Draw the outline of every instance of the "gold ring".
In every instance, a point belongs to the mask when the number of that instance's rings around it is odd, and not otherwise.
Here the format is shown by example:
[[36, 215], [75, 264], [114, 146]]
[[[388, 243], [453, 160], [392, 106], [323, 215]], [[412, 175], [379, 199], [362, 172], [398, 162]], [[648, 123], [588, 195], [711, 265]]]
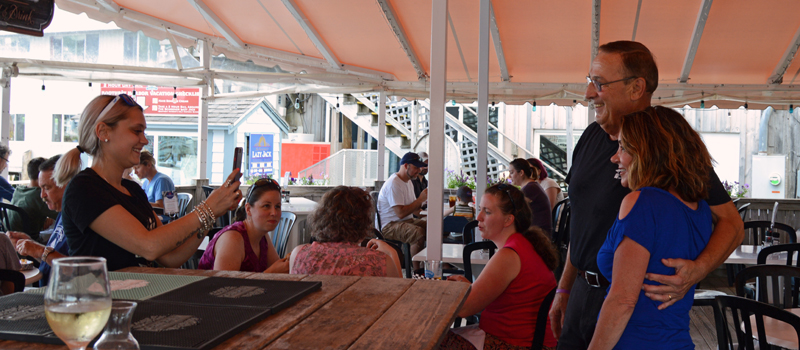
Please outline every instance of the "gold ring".
[[225, 184], [225, 187], [230, 187], [232, 183], [230, 180], [227, 180]]

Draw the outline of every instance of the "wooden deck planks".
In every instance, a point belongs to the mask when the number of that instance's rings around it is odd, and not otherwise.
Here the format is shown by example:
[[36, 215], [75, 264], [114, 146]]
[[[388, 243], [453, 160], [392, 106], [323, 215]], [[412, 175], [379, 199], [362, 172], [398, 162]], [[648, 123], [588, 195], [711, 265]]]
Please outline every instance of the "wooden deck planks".
[[[268, 345], [266, 349], [346, 349], [354, 342], [391, 306], [414, 284], [414, 280], [406, 279], [363, 277], [293, 328]], [[321, 348], [321, 339], [326, 343]]]
[[278, 274], [254, 274], [249, 278], [262, 279], [291, 279], [309, 281], [321, 281], [322, 285], [320, 290], [309, 295], [299, 301], [290, 308], [285, 309], [252, 326], [246, 330], [219, 345], [214, 349], [261, 349], [268, 344], [302, 321], [332, 299], [358, 281], [361, 277], [343, 276], [305, 275], [290, 275], [284, 274], [278, 278]]
[[[418, 280], [409, 289], [384, 315], [353, 344], [349, 349], [398, 349], [402, 347], [406, 350], [415, 349], [404, 347], [409, 339], [430, 339], [429, 343], [418, 343], [418, 349], [433, 349], [438, 345], [443, 336], [455, 319], [455, 314], [463, 303], [470, 289], [470, 285], [466, 283], [450, 282], [431, 280]], [[423, 310], [436, 310], [433, 317], [421, 323], [403, 322], [413, 318], [413, 315], [419, 314]], [[463, 300], [458, 305], [445, 303], [445, 300]], [[431, 338], [429, 334], [437, 334], [441, 336]], [[428, 297], [420, 299], [419, 294]], [[441, 321], [446, 318], [446, 322]]]

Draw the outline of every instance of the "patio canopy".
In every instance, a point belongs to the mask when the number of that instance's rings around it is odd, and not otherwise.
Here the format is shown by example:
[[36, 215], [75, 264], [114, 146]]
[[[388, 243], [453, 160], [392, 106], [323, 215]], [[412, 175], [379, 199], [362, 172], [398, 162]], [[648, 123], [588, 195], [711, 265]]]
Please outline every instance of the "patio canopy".
[[[800, 100], [800, 60], [793, 60], [800, 40], [800, 2], [789, 0], [734, 0], [610, 1], [590, 0], [544, 1], [494, 0], [491, 26], [490, 99], [512, 103], [530, 102], [568, 104], [582, 101], [586, 74], [597, 45], [616, 40], [637, 40], [648, 46], [656, 56], [661, 80], [654, 103], [677, 106], [690, 104], [698, 108], [700, 99], [723, 108], [736, 108], [748, 101], [751, 109], [769, 104], [779, 108]], [[214, 53], [267, 66], [276, 66], [293, 73], [245, 73], [215, 71], [216, 78], [234, 78], [243, 81], [307, 84], [304, 92], [367, 91], [384, 87], [389, 95], [428, 98], [431, 44], [431, 0], [198, 0], [176, 1], [150, 0], [55, 0], [59, 8], [105, 22], [114, 21], [119, 27], [160, 39], [171, 39], [183, 46], [194, 46], [199, 38], [210, 41]], [[477, 95], [479, 14], [479, 0], [449, 1], [447, 61], [447, 98], [473, 102]], [[19, 62], [20, 73], [28, 69], [46, 74], [49, 62]], [[161, 70], [153, 74], [201, 78], [201, 72], [189, 70], [168, 72]], [[72, 64], [69, 71], [81, 70], [81, 64]], [[196, 84], [197, 79], [184, 79], [185, 84]]]

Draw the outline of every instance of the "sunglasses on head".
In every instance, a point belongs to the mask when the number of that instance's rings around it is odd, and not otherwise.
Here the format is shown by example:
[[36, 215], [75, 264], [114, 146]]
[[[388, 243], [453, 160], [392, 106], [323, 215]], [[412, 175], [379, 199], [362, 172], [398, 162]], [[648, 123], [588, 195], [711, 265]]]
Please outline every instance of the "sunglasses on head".
[[517, 210], [515, 202], [512, 196], [509, 191], [514, 186], [506, 184], [500, 184], [496, 186], [498, 187], [497, 188], [506, 193], [511, 202], [514, 209], [514, 213]]
[[98, 116], [97, 120], [102, 121], [104, 116], [115, 106], [117, 102], [121, 101], [128, 106], [133, 107], [138, 107], [141, 111], [143, 109], [132, 97], [126, 94], [119, 94], [112, 99], [105, 107]]
[[281, 187], [276, 180], [269, 178], [260, 178], [251, 186], [247, 196], [246, 203], [250, 203], [250, 199], [254, 191], [258, 188], [264, 186], [273, 186], [276, 190], [280, 191]]

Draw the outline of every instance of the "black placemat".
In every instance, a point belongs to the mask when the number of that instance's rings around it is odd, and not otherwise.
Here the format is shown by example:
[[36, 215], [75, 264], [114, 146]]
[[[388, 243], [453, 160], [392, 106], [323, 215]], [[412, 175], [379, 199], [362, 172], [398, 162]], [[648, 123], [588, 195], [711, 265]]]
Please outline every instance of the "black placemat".
[[44, 300], [42, 295], [19, 293], [15, 293], [7, 296], [0, 297], [0, 339], [9, 340], [55, 344], [63, 345], [64, 343], [59, 339], [55, 335], [51, 330], [45, 317], [44, 306]]
[[291, 281], [244, 279], [210, 277], [203, 280], [195, 282], [154, 297], [149, 300], [155, 301], [174, 302], [207, 305], [219, 305], [262, 308], [272, 309], [273, 313], [286, 307], [301, 299], [306, 295], [321, 288], [321, 282]]
[[138, 302], [131, 324], [131, 331], [143, 350], [210, 349], [243, 330], [270, 315], [270, 308], [252, 308], [187, 304], [147, 300]]

